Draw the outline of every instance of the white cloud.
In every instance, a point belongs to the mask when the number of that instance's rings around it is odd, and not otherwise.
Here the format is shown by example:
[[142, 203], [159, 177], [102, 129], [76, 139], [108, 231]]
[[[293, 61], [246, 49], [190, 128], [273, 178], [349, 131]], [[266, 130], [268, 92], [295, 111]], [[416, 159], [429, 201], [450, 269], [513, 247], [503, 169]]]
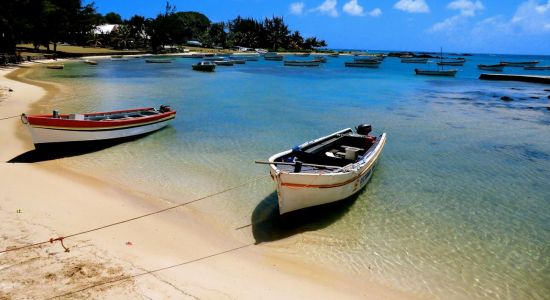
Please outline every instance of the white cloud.
[[321, 5], [311, 10], [311, 11], [315, 11], [320, 13], [322, 14], [326, 14], [332, 17], [338, 17], [338, 11], [336, 10], [337, 0], [325, 0]]
[[539, 5], [538, 1], [533, 0], [529, 0], [521, 4], [516, 11], [511, 21], [512, 25], [528, 33], [531, 32], [531, 33], [544, 32], [550, 32], [550, 0], [545, 4]]
[[447, 6], [447, 8], [453, 10], [459, 10], [459, 14], [449, 17], [444, 20], [433, 25], [428, 31], [430, 32], [447, 31], [451, 31], [457, 27], [461, 24], [465, 23], [467, 18], [474, 17], [477, 11], [485, 9], [482, 2], [478, 0], [474, 2], [469, 0], [457, 0], [450, 2]]
[[410, 13], [427, 13], [429, 12], [429, 8], [425, 1], [423, 0], [401, 0], [396, 3], [395, 2], [394, 8], [400, 10]]
[[464, 16], [474, 16], [476, 12], [476, 11], [485, 9], [481, 1], [475, 1], [475, 2], [468, 0], [456, 0], [454, 1], [449, 3], [447, 7], [449, 9], [456, 10], [460, 10], [460, 14]]
[[343, 7], [343, 11], [353, 16], [363, 16], [364, 14], [364, 10], [362, 6], [358, 4], [358, 0], [350, 0], [349, 2], [345, 3]]
[[548, 2], [546, 4], [538, 5], [535, 7], [536, 11], [542, 14], [546, 12], [548, 10], [550, 10], [550, 0], [548, 0]]
[[290, 13], [296, 15], [302, 15], [304, 11], [305, 4], [302, 2], [296, 2], [290, 4]]
[[431, 32], [445, 31], [450, 30], [456, 27], [462, 20], [463, 19], [461, 15], [455, 15], [433, 25], [428, 31]]
[[377, 17], [381, 15], [382, 14], [382, 10], [380, 8], [376, 8], [374, 9], [368, 13], [369, 15], [373, 17]]

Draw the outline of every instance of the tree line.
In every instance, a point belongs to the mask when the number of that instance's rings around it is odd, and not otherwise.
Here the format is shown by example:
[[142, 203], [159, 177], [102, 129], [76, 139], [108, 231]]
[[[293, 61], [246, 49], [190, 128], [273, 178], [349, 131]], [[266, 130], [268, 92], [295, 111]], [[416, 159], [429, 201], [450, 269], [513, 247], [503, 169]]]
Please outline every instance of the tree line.
[[[81, 0], [11, 0], [1, 5], [0, 14], [0, 53], [15, 53], [17, 43], [32, 43], [37, 50], [39, 46], [46, 46], [48, 53], [52, 44], [54, 53], [59, 43], [67, 43], [72, 45], [109, 47], [117, 49], [145, 49], [155, 52], [163, 50], [165, 46], [175, 46], [182, 45], [189, 41], [200, 41], [203, 46], [228, 48], [236, 46], [277, 50], [308, 50], [318, 47], [326, 47], [325, 41], [312, 37], [305, 38], [297, 31], [292, 31], [281, 17], [266, 18], [262, 20], [238, 17], [226, 22], [211, 22], [209, 18], [202, 13], [177, 11], [175, 7], [167, 3], [165, 10], [154, 18], [146, 18], [137, 14], [126, 20], [113, 11], [104, 15], [97, 12], [93, 3], [84, 6]], [[116, 24], [115, 29], [107, 33], [98, 33], [94, 30], [101, 24]]]

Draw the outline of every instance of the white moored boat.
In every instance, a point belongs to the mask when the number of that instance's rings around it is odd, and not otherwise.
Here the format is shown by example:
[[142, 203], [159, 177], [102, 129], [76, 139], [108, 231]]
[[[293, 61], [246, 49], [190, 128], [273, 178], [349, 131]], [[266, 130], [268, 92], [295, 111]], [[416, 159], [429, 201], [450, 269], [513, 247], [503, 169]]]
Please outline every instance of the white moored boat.
[[369, 181], [386, 141], [386, 134], [384, 133], [377, 137], [370, 136], [371, 125], [359, 125], [355, 134], [350, 128], [342, 130], [327, 136], [308, 142], [289, 150], [273, 155], [268, 162], [257, 162], [270, 165], [270, 173], [276, 184], [280, 214], [284, 214], [292, 211], [333, 202], [345, 199], [359, 192]]
[[93, 113], [85, 114], [60, 114], [56, 111], [48, 115], [22, 115], [22, 121], [26, 124], [30, 131], [33, 142], [36, 148], [47, 145], [65, 143], [87, 142], [112, 140], [132, 137], [155, 131], [167, 126], [169, 121], [175, 118], [177, 112], [169, 107], [163, 105], [158, 110], [153, 108], [139, 108], [135, 109]]

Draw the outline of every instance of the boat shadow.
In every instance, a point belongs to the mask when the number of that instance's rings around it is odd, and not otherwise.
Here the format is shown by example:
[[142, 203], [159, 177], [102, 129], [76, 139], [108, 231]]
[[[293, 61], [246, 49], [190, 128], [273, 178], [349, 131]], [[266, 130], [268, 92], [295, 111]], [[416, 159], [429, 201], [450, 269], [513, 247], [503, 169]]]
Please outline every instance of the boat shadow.
[[124, 143], [133, 141], [142, 138], [154, 132], [150, 132], [142, 135], [117, 139], [115, 140], [98, 141], [90, 142], [76, 142], [57, 144], [50, 144], [42, 145], [34, 149], [21, 154], [7, 161], [9, 163], [33, 163], [46, 161], [76, 156], [95, 152], [99, 151]]
[[256, 244], [275, 241], [305, 232], [318, 230], [327, 227], [340, 219], [351, 209], [360, 193], [354, 195], [343, 200], [331, 203], [312, 207], [280, 215], [278, 207], [277, 193], [273, 192], [259, 203], [254, 210], [251, 217], [252, 231]]

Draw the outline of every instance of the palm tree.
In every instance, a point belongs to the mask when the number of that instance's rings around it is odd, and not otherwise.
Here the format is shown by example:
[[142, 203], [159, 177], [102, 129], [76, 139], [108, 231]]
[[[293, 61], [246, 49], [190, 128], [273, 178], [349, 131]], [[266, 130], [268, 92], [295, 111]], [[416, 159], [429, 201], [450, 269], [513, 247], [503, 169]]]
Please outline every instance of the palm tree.
[[290, 32], [287, 25], [284, 24], [284, 20], [280, 17], [274, 17], [271, 19], [265, 19], [264, 23], [264, 27], [267, 35], [267, 41], [270, 46], [272, 46], [272, 49], [277, 49], [282, 46], [286, 47], [288, 43], [288, 39]]

